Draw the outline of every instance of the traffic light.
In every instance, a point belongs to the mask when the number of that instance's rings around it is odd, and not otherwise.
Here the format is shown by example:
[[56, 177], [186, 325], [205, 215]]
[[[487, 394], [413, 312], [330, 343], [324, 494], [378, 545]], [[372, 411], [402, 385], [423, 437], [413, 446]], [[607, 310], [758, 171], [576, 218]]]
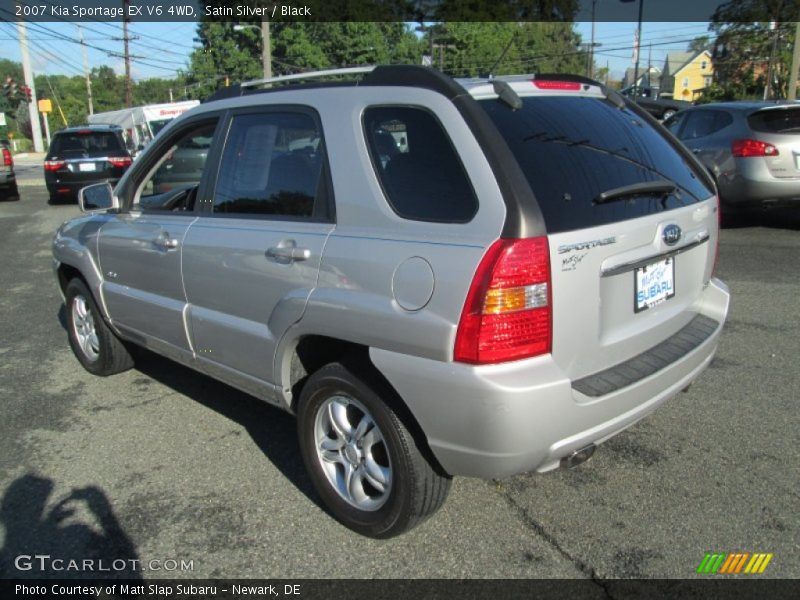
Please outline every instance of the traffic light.
[[3, 93], [8, 99], [13, 101], [17, 99], [18, 92], [18, 88], [16, 82], [11, 76], [7, 76], [4, 84], [3, 85]]
[[32, 91], [30, 87], [28, 86], [21, 86], [20, 90], [22, 94], [22, 98], [26, 103], [30, 103], [32, 100]]

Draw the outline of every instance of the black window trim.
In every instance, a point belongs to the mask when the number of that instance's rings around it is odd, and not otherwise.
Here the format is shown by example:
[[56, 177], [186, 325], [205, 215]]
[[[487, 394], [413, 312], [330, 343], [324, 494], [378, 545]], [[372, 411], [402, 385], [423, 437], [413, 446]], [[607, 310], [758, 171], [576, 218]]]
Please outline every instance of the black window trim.
[[[379, 103], [365, 106], [361, 111], [360, 120], [364, 143], [367, 150], [374, 175], [381, 189], [385, 201], [394, 214], [406, 221], [432, 223], [446, 225], [464, 225], [473, 222], [480, 209], [480, 200], [465, 165], [446, 128], [434, 111], [425, 106], [409, 103]], [[379, 173], [376, 157], [373, 153], [367, 134], [365, 118], [367, 110], [376, 108], [408, 108], [421, 110], [429, 114], [440, 127], [458, 162], [474, 199], [475, 208], [471, 216], [465, 220], [455, 220], [427, 219], [405, 216], [394, 205]]]
[[216, 123], [211, 145], [206, 160], [206, 166], [203, 171], [192, 210], [179, 213], [138, 206], [135, 210], [144, 214], [152, 214], [182, 216], [199, 214], [204, 200], [207, 196], [207, 187], [210, 175], [207, 166], [217, 159], [216, 154], [219, 148], [219, 137], [221, 130], [220, 126], [225, 120], [226, 110], [222, 110], [200, 114], [192, 117], [183, 122], [166, 136], [161, 139], [154, 139], [144, 153], [129, 169], [129, 176], [125, 179], [123, 189], [117, 188], [117, 192], [120, 199], [120, 213], [128, 213], [134, 210], [133, 204], [137, 191], [145, 181], [152, 168], [160, 161], [165, 151], [174, 145], [176, 141], [190, 131], [206, 124]]
[[[221, 131], [225, 133], [220, 136], [219, 154], [216, 158], [216, 167], [213, 176], [209, 176], [207, 193], [200, 204], [200, 215], [207, 218], [224, 219], [238, 219], [291, 222], [336, 224], [335, 200], [325, 134], [321, 119], [317, 111], [312, 106], [296, 104], [271, 104], [231, 108], [224, 117]], [[221, 213], [213, 211], [214, 196], [222, 165], [222, 160], [234, 118], [238, 116], [253, 114], [286, 113], [289, 112], [299, 113], [310, 116], [320, 132], [323, 152], [323, 160], [317, 190], [317, 195], [314, 199], [314, 211], [317, 212], [317, 204], [321, 201], [321, 214], [308, 217], [251, 213]]]

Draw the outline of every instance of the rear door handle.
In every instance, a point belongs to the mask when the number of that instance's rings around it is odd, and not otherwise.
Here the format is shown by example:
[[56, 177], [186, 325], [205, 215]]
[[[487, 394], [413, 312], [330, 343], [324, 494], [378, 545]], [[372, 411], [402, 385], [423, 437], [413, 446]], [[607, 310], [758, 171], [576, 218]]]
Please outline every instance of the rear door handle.
[[153, 240], [154, 245], [165, 250], [171, 250], [175, 249], [179, 246], [179, 242], [176, 238], [171, 238], [168, 232], [163, 232], [160, 236]]
[[311, 254], [310, 249], [296, 246], [294, 240], [287, 240], [274, 247], [269, 248], [266, 252], [267, 257], [275, 260], [278, 262], [289, 263], [297, 261], [303, 261], [309, 259]]

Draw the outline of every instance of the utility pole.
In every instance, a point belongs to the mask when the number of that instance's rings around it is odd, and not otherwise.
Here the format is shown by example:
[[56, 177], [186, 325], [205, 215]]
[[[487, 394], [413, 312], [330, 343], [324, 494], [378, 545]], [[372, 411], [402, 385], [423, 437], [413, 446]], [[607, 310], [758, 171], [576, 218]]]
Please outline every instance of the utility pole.
[[93, 116], [93, 100], [91, 79], [88, 62], [88, 55], [82, 32], [81, 26], [78, 24], [77, 26], [79, 34], [83, 58], [84, 72], [85, 74], [88, 103], [88, 114]]
[[123, 0], [123, 37], [124, 49], [125, 71], [125, 103], [126, 107], [131, 107], [132, 103], [132, 91], [131, 72], [129, 48], [128, 23], [129, 22], [128, 13], [128, 8], [129, 0]]
[[26, 24], [22, 19], [17, 22], [18, 31], [25, 83], [31, 90], [31, 100], [28, 105], [29, 116], [32, 128], [32, 133], [34, 148], [35, 152], [43, 152], [44, 148], [42, 137], [41, 127], [33, 75], [30, 65], [29, 54], [27, 40]]
[[592, 0], [592, 10], [591, 17], [592, 21], [591, 26], [591, 43], [588, 55], [588, 59], [587, 74], [588, 78], [593, 79], [594, 60], [595, 34], [596, 4], [597, 0]]
[[268, 79], [272, 77], [271, 57], [270, 26], [268, 20], [264, 18], [261, 23], [262, 47], [262, 61], [264, 78]]
[[635, 57], [634, 77], [633, 88], [635, 98], [638, 98], [639, 94], [638, 78], [639, 68], [640, 47], [641, 43], [641, 34], [643, 11], [643, 6], [644, 0], [639, 0], [638, 24], [637, 25]]
[[[439, 48], [439, 70], [443, 72], [444, 70], [444, 49], [454, 49], [457, 47], [452, 44], [433, 44], [433, 49]], [[432, 55], [432, 65], [433, 63], [433, 53]]]
[[772, 42], [768, 65], [766, 84], [765, 84], [763, 100], [768, 100], [772, 92], [773, 65], [779, 33], [780, 31], [775, 21], [771, 21], [769, 25], [773, 37]]
[[796, 97], [798, 77], [798, 72], [800, 69], [800, 22], [796, 22], [796, 27], [793, 53], [792, 64], [792, 68], [789, 81], [788, 98], [790, 101], [794, 101]]
[[172, 88], [169, 88], [169, 99], [170, 103], [174, 102], [173, 97], [173, 92]]

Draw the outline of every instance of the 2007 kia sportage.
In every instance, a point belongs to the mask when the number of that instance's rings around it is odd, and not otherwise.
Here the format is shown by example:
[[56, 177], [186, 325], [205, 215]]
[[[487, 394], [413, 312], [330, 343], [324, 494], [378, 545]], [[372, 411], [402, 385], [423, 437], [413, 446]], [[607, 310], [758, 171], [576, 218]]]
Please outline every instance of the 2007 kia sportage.
[[[296, 414], [303, 460], [323, 500], [344, 524], [367, 536], [388, 537], [408, 530], [441, 507], [454, 474], [489, 478], [582, 463], [598, 444], [636, 422], [693, 381], [711, 362], [729, 306], [728, 288], [713, 276], [718, 237], [718, 204], [712, 181], [697, 160], [646, 113], [597, 82], [573, 76], [527, 76], [457, 81], [423, 67], [386, 66], [333, 72], [355, 77], [351, 82], [324, 83], [324, 73], [275, 78], [265, 90], [256, 82], [231, 88], [172, 122], [122, 178], [114, 191], [104, 184], [83, 189], [79, 202], [93, 212], [62, 225], [54, 241], [55, 268], [66, 302], [70, 343], [79, 361], [93, 374], [109, 375], [131, 367], [130, 344], [142, 345]], [[176, 149], [197, 139], [211, 144], [195, 177], [165, 191], [155, 185]], [[318, 78], [312, 85], [280, 85], [302, 78]]]

